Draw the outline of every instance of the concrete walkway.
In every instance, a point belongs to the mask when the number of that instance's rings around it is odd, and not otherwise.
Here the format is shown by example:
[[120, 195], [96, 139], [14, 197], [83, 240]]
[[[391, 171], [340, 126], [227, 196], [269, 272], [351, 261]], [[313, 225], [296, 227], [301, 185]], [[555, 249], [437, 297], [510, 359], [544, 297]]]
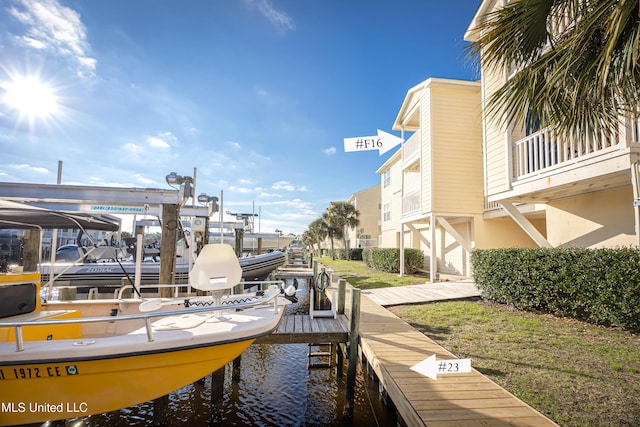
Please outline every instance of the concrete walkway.
[[382, 288], [363, 290], [362, 293], [381, 306], [390, 306], [408, 304], [412, 304], [479, 297], [480, 293], [472, 280], [460, 280], [462, 281], [439, 282], [433, 284], [429, 283], [424, 284], [396, 287]]

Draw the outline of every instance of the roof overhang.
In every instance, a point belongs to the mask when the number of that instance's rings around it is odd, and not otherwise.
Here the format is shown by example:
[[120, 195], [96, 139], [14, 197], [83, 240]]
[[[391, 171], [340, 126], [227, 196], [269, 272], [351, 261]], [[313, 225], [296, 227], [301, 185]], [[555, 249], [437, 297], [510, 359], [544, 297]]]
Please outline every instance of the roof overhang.
[[485, 15], [494, 9], [495, 5], [496, 7], [497, 0], [484, 0], [480, 5], [467, 29], [464, 34], [464, 41], [474, 42], [478, 40], [478, 32], [477, 28], [485, 19]]
[[65, 228], [91, 230], [112, 231], [116, 231], [120, 228], [118, 224], [93, 215], [74, 212], [74, 213], [55, 211], [40, 208], [6, 200], [0, 200], [0, 227], [11, 229], [60, 229]]

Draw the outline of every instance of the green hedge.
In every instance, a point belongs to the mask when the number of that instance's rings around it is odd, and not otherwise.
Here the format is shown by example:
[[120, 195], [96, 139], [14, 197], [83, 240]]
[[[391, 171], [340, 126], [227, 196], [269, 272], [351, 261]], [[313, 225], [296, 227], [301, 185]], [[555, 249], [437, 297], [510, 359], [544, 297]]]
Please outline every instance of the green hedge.
[[632, 331], [640, 331], [640, 251], [632, 248], [598, 249], [570, 248], [512, 248], [508, 249], [474, 250], [471, 255], [475, 281], [484, 298], [525, 310], [542, 312], [574, 318], [601, 325], [623, 328]]
[[[352, 260], [357, 260], [361, 261], [362, 259], [362, 255], [363, 249], [361, 248], [353, 248], [349, 250], [350, 255], [349, 259]], [[335, 250], [336, 256], [339, 259], [346, 259], [345, 254], [345, 250], [341, 248]]]
[[[396, 273], [400, 271], [400, 248], [369, 248], [363, 250], [362, 259], [368, 267], [387, 272]], [[422, 251], [417, 249], [405, 249], [405, 272], [410, 274], [424, 268], [424, 255]]]

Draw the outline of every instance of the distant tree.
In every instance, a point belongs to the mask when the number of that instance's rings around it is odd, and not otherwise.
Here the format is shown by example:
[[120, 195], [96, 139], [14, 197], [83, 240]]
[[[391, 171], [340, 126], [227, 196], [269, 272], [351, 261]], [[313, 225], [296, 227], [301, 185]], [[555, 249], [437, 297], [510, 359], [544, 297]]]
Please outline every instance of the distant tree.
[[345, 259], [349, 260], [350, 258], [348, 243], [347, 241], [348, 229], [357, 227], [360, 223], [359, 218], [360, 213], [353, 204], [342, 201], [337, 202], [331, 202], [330, 206], [327, 209], [326, 213], [333, 225], [341, 229], [341, 236], [343, 240], [343, 246], [345, 250]]
[[120, 233], [121, 239], [131, 238], [132, 237], [132, 233], [127, 231], [123, 231]]
[[324, 213], [322, 217], [322, 225], [323, 233], [330, 238], [331, 252], [332, 260], [336, 260], [335, 251], [334, 239], [339, 239], [343, 237], [343, 229], [340, 223], [336, 222], [336, 217], [330, 215], [328, 208]]
[[303, 235], [303, 240], [306, 244], [310, 245], [312, 250], [314, 250], [314, 245], [317, 245], [317, 250], [320, 251], [320, 243], [327, 237], [326, 228], [323, 223], [323, 218], [318, 218], [312, 222], [309, 226], [307, 231]]

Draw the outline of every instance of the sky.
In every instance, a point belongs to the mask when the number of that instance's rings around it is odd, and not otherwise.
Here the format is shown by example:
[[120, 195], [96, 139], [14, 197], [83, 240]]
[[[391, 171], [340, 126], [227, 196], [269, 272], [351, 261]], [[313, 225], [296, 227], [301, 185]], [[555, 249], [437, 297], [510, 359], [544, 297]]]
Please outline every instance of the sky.
[[354, 193], [381, 183], [376, 171], [397, 149], [381, 155], [376, 151], [345, 152], [344, 138], [376, 135], [377, 129], [401, 136], [391, 129], [408, 89], [431, 77], [478, 80], [478, 66], [465, 55], [463, 36], [481, 0], [204, 0], [3, 0], [0, 4], [0, 182], [56, 184], [59, 160], [63, 162], [61, 184], [170, 189], [164, 178], [170, 172], [196, 177], [196, 192], [217, 196], [224, 192], [224, 211], [259, 213], [254, 231], [301, 234], [334, 201], [345, 201]]

